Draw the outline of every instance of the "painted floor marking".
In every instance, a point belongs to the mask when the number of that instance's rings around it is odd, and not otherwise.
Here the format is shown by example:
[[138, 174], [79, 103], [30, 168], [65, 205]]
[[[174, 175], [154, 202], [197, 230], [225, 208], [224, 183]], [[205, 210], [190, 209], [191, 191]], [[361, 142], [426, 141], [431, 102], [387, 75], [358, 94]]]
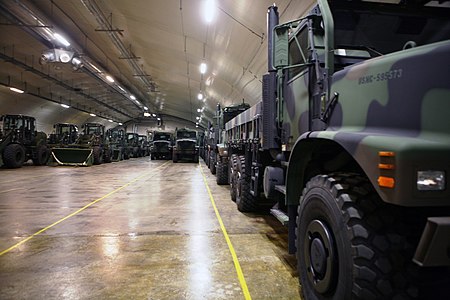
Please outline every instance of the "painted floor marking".
[[[0, 256], [1, 256], [7, 253], [23, 244], [42, 233], [64, 221], [76, 215], [81, 212], [100, 201], [114, 194], [135, 182], [141, 179], [145, 176], [149, 174], [149, 172], [145, 172], [145, 173], [139, 176], [122, 186], [103, 196], [93, 201], [74, 212], [68, 215], [48, 226], [38, 231], [12, 246], [0, 252]], [[169, 160], [163, 164], [152, 170], [152, 171], [156, 171], [160, 169], [169, 163]]]
[[208, 184], [202, 167], [200, 163], [199, 164], [200, 168], [206, 188], [208, 192], [209, 196], [211, 202], [217, 218], [221, 229], [226, 241], [233, 260], [233, 261], [238, 277], [244, 296], [246, 300], [250, 300], [252, 299], [248, 289], [247, 284], [234, 248], [230, 239], [219, 212], [216, 206], [215, 201], [212, 194]]

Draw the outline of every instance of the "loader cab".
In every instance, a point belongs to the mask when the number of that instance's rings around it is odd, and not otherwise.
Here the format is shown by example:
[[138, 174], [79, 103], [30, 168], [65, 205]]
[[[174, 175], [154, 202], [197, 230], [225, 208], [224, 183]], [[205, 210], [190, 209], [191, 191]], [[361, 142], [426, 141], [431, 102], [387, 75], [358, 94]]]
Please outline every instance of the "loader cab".
[[22, 143], [27, 144], [31, 144], [34, 139], [36, 134], [35, 129], [35, 122], [36, 124], [35, 118], [27, 116], [19, 115], [3, 115], [0, 119], [1, 127], [3, 136], [13, 131], [13, 141]]

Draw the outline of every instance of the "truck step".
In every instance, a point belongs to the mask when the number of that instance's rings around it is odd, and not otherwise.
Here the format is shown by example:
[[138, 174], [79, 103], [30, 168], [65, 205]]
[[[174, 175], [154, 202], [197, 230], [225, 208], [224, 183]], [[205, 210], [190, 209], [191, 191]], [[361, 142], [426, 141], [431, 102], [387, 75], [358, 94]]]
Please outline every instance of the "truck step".
[[286, 213], [276, 208], [272, 208], [270, 211], [271, 214], [276, 217], [276, 219], [280, 221], [284, 226], [288, 226], [287, 225], [289, 221], [289, 217], [286, 214]]
[[275, 185], [275, 190], [278, 191], [284, 195], [286, 195], [286, 186], [284, 185]]

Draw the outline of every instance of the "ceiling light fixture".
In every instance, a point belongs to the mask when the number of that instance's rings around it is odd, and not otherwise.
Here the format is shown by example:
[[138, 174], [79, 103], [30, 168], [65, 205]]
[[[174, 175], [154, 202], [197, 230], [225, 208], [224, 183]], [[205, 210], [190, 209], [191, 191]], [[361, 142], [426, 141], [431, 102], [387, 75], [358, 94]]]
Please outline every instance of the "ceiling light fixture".
[[14, 87], [10, 87], [9, 89], [14, 92], [22, 94], [23, 92], [24, 94], [24, 91], [20, 89]]
[[203, 7], [203, 12], [204, 18], [207, 23], [211, 23], [214, 19], [216, 14], [216, 5], [215, 0], [205, 0]]
[[90, 116], [95, 117], [96, 117], [96, 114], [92, 113], [90, 113]]
[[156, 114], [152, 114], [152, 117], [156, 117]]
[[150, 117], [150, 113], [146, 112], [144, 112], [144, 117]]
[[67, 47], [70, 46], [70, 42], [66, 41], [68, 40], [66, 39], [61, 35], [57, 33], [54, 33], [54, 36], [57, 41]]
[[203, 110], [199, 108], [198, 110], [197, 108], [197, 112], [201, 112]]
[[122, 125], [124, 124], [120, 122], [117, 124]]
[[200, 92], [197, 97], [199, 99], [197, 100], [202, 100], [203, 98], [203, 94]]
[[130, 99], [135, 100], [136, 100], [136, 97], [134, 95], [130, 95]]
[[60, 106], [64, 108], [68, 108], [71, 106], [61, 103]]
[[207, 69], [207, 67], [206, 63], [202, 62], [200, 65], [200, 72], [201, 74], [205, 74]]
[[147, 112], [148, 108], [149, 107], [144, 106], [144, 108], [143, 106], [144, 110], [146, 110]]
[[107, 75], [106, 78], [109, 82], [113, 83], [116, 81], [109, 75]]

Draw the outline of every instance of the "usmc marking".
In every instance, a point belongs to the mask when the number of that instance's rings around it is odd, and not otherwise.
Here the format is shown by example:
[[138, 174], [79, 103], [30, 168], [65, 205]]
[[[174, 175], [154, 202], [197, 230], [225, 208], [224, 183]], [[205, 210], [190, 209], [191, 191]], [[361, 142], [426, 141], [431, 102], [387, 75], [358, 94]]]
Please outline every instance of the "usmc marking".
[[402, 69], [395, 69], [389, 71], [363, 76], [358, 79], [358, 83], [359, 85], [366, 84], [383, 81], [397, 79], [402, 77], [403, 71]]

